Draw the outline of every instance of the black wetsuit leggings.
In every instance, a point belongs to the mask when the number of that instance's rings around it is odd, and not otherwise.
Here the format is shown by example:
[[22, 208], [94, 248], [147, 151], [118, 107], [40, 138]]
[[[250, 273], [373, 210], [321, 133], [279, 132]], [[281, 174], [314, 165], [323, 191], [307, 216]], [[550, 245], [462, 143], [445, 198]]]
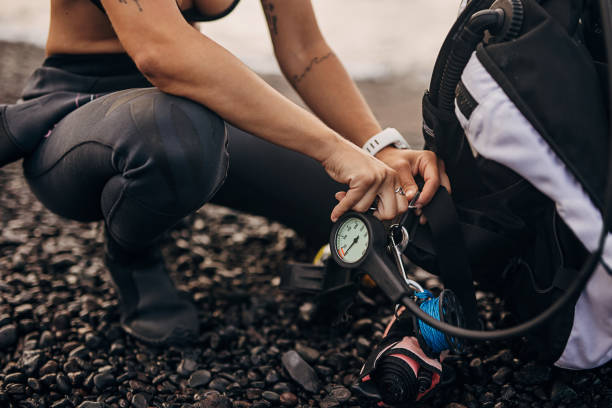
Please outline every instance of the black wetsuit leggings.
[[[165, 94], [154, 88], [137, 88], [108, 93], [89, 101], [62, 118], [24, 161], [25, 176], [35, 195], [53, 212], [71, 219], [86, 221], [103, 219], [111, 236], [127, 249], [137, 249], [151, 244], [168, 228], [209, 201], [280, 221], [312, 241], [322, 243], [327, 241], [331, 224], [329, 218], [334, 202], [333, 194], [343, 187], [330, 179], [319, 164], [310, 158], [274, 145], [225, 124], [220, 117], [208, 109], [189, 100]], [[80, 93], [74, 101], [77, 105], [83, 97]]]

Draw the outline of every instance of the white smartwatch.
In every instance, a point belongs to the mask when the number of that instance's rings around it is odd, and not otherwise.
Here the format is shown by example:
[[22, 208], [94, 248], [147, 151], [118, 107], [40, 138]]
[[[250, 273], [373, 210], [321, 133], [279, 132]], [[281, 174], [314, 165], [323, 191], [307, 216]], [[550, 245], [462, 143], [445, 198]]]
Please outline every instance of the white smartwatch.
[[390, 145], [394, 145], [397, 149], [410, 149], [410, 146], [405, 140], [399, 132], [394, 128], [386, 128], [369, 139], [361, 148], [366, 151], [373, 156], [377, 154], [381, 150], [386, 147]]

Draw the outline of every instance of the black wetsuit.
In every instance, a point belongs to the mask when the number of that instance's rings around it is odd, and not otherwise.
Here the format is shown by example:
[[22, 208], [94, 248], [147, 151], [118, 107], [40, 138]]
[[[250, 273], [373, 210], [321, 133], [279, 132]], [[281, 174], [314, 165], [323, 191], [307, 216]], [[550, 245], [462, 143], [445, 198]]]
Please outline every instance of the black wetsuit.
[[[314, 242], [323, 243], [327, 240], [330, 227], [329, 215], [334, 204], [333, 194], [344, 187], [331, 180], [317, 162], [307, 157], [259, 139], [228, 125], [215, 113], [192, 101], [160, 92], [143, 77], [126, 54], [102, 55], [57, 55], [47, 58], [29, 79], [23, 94], [23, 104], [0, 107], [0, 163], [11, 161], [11, 156], [26, 156], [23, 164], [27, 180], [36, 196], [51, 210], [68, 218], [85, 221], [104, 219], [111, 236], [126, 248], [138, 248], [150, 244], [173, 224], [208, 201], [267, 217], [284, 223]], [[224, 185], [228, 163], [228, 151], [230, 161], [228, 177]]]
[[208, 201], [278, 220], [295, 229], [314, 244], [319, 245], [327, 241], [331, 224], [329, 217], [334, 203], [333, 194], [341, 189], [313, 159], [259, 139], [226, 124], [216, 113], [193, 101], [161, 92], [150, 84], [126, 54], [100, 54], [96, 55], [55, 55], [48, 57], [29, 79], [19, 104], [0, 107], [0, 166], [23, 157], [24, 173], [31, 188], [40, 201], [52, 211], [68, 218], [84, 221], [105, 220], [105, 262], [120, 299], [120, 324], [129, 333], [143, 341], [154, 344], [171, 344], [197, 338], [199, 331], [198, 313], [194, 304], [176, 289], [168, 275], [157, 241], [163, 232]]

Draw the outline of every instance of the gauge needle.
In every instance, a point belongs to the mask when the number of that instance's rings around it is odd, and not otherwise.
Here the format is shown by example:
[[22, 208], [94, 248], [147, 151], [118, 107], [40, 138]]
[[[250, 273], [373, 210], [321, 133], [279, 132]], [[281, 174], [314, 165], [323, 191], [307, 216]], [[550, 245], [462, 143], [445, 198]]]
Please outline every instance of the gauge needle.
[[357, 243], [359, 239], [359, 234], [353, 241], [351, 245], [349, 247], [344, 253], [345, 257], [346, 255], [353, 246]]

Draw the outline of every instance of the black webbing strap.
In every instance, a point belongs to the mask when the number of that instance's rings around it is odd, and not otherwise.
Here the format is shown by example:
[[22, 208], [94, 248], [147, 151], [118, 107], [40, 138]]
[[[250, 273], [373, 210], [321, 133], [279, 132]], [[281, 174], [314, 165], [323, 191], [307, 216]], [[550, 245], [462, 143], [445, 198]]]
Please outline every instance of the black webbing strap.
[[452, 290], [460, 301], [464, 311], [467, 328], [476, 329], [480, 327], [478, 323], [476, 301], [472, 275], [462, 234], [454, 204], [448, 192], [444, 187], [440, 187], [431, 201], [423, 210], [427, 218], [432, 235], [432, 241], [436, 254], [440, 275], [445, 287]]

